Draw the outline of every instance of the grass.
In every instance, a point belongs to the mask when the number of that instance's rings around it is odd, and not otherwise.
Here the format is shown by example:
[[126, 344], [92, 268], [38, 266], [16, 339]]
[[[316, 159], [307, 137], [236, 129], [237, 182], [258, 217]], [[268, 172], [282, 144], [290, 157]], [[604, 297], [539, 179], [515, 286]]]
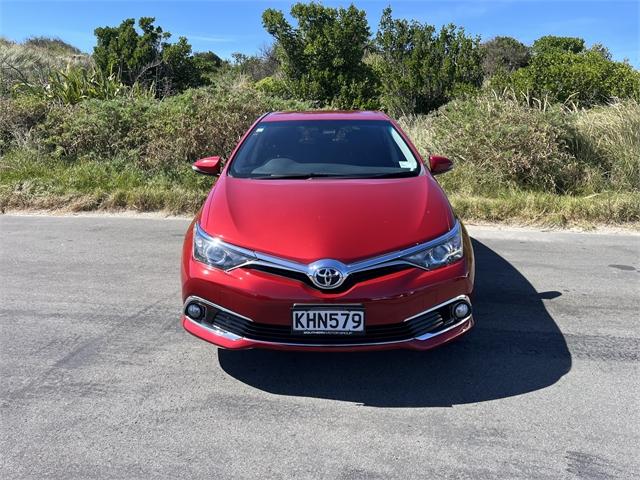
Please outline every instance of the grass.
[[[127, 163], [84, 161], [70, 164], [57, 160], [42, 158], [36, 151], [7, 154], [0, 163], [0, 210], [45, 210], [75, 212], [92, 211], [118, 211], [125, 210], [141, 212], [159, 211], [171, 214], [194, 214], [201, 205], [212, 183], [211, 178], [195, 175], [187, 165], [173, 173], [151, 173]], [[470, 194], [453, 191], [449, 192], [449, 198], [458, 215], [466, 221], [510, 223], [559, 227], [575, 226], [588, 228], [597, 224], [636, 226], [640, 224], [640, 193], [636, 192], [594, 194], [581, 196], [562, 195], [540, 192], [528, 192], [504, 190], [491, 196]]]
[[60, 40], [41, 37], [32, 38], [22, 43], [16, 43], [0, 37], [0, 93], [5, 94], [11, 91], [13, 85], [18, 81], [38, 82], [44, 79], [54, 70], [64, 69], [70, 65], [90, 66], [92, 61], [90, 56], [82, 53], [74, 47]]
[[44, 159], [35, 152], [22, 152], [5, 155], [0, 164], [0, 210], [60, 210], [73, 212], [99, 210], [163, 211], [171, 214], [192, 213], [200, 207], [212, 182], [206, 178], [194, 175], [186, 165], [182, 174], [150, 173], [125, 162], [109, 162], [82, 161], [70, 164], [58, 160]]
[[487, 222], [512, 223], [526, 225], [537, 225], [555, 227], [574, 227], [591, 228], [598, 225], [620, 226], [625, 225], [635, 229], [640, 228], [640, 193], [606, 193], [581, 196], [561, 195], [537, 192], [501, 192], [494, 197], [472, 196], [454, 193], [448, 196], [456, 213], [464, 220]]
[[575, 115], [575, 126], [576, 134], [574, 148], [576, 157], [584, 159], [585, 163], [593, 165], [602, 165], [607, 172], [609, 181], [619, 189], [640, 191], [640, 106], [637, 102], [627, 101], [604, 106], [599, 106], [586, 110], [581, 111]]

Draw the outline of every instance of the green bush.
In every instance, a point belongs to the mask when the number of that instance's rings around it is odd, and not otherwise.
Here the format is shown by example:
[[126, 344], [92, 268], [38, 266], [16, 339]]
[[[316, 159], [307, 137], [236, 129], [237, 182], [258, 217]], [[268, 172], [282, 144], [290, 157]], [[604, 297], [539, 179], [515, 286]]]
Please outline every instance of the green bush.
[[[220, 77], [214, 86], [198, 89], [191, 89], [181, 94], [159, 100], [149, 96], [136, 96], [106, 100], [92, 99], [83, 101], [75, 105], [51, 105], [47, 115], [39, 118], [34, 143], [55, 157], [70, 162], [89, 160], [101, 162], [126, 161], [146, 170], [172, 170], [189, 163], [200, 157], [217, 154], [226, 157], [252, 122], [264, 112], [272, 110], [305, 109], [309, 107], [301, 102], [271, 97], [260, 92], [244, 77]], [[15, 122], [29, 123], [17, 112], [11, 115]], [[9, 123], [4, 131], [9, 132], [14, 128]], [[16, 101], [8, 103], [16, 110]]]
[[633, 98], [640, 101], [640, 73], [628, 64], [609, 60], [597, 51], [589, 51], [578, 54], [556, 50], [534, 56], [529, 65], [514, 72], [509, 76], [498, 76], [493, 79], [490, 86], [496, 90], [502, 90], [506, 87], [511, 88], [517, 93], [527, 97], [545, 98], [550, 102], [570, 103], [585, 107], [606, 103], [616, 98]]
[[482, 54], [482, 66], [485, 78], [489, 78], [499, 72], [512, 72], [529, 64], [530, 56], [530, 49], [515, 38], [503, 36], [498, 36], [481, 44], [480, 47]]
[[138, 30], [134, 18], [125, 19], [118, 27], [99, 27], [94, 30], [97, 42], [93, 52], [93, 58], [98, 68], [107, 76], [114, 72], [120, 81], [127, 85], [142, 84], [147, 88], [154, 86], [161, 95], [169, 94], [182, 91], [188, 88], [200, 86], [207, 82], [201, 75], [208, 72], [199, 70], [198, 66], [203, 67], [202, 62], [196, 62], [192, 53], [192, 48], [185, 37], [180, 37], [176, 43], [169, 43], [170, 33], [155, 25], [153, 17], [141, 17], [138, 21]]
[[284, 98], [291, 98], [291, 91], [285, 80], [274, 76], [270, 76], [262, 79], [255, 84], [256, 89], [265, 94], [269, 96]]
[[193, 161], [198, 158], [211, 155], [219, 155], [226, 159], [241, 136], [256, 118], [266, 111], [307, 109], [309, 106], [298, 101], [282, 99], [266, 95], [256, 90], [245, 77], [230, 79], [231, 83], [220, 82], [212, 87], [190, 90], [182, 94], [167, 98], [156, 104], [150, 117], [150, 123], [148, 127], [149, 140], [143, 152], [143, 164], [151, 168], [173, 166]]
[[0, 154], [12, 147], [17, 147], [25, 144], [31, 139], [32, 133], [35, 128], [46, 119], [46, 116], [50, 108], [45, 99], [32, 96], [22, 96], [17, 98], [5, 97], [0, 97]]
[[471, 195], [495, 196], [506, 190], [517, 191], [525, 190], [550, 193], [587, 194], [609, 191], [640, 191], [640, 104], [632, 100], [586, 110], [568, 110], [556, 106], [545, 109], [533, 108], [511, 99], [492, 96], [485, 96], [450, 102], [432, 115], [403, 118], [402, 123], [425, 156], [431, 153], [446, 155], [456, 162], [456, 168], [441, 179], [448, 190]]
[[147, 139], [149, 113], [156, 100], [142, 98], [122, 98], [107, 100], [90, 99], [75, 105], [59, 105], [53, 106], [45, 122], [41, 124], [38, 130], [38, 141], [56, 157], [72, 161], [83, 159], [108, 162], [116, 158], [125, 158], [138, 163], [141, 149]]
[[[512, 188], [523, 188], [552, 191], [566, 191], [574, 187], [580, 173], [570, 151], [569, 139], [570, 125], [560, 112], [532, 109], [514, 101], [489, 97], [479, 97], [466, 100], [454, 100], [440, 109], [429, 118], [430, 137], [427, 144], [419, 144], [421, 149], [451, 157], [461, 167], [444, 179], [453, 187], [473, 193], [487, 193], [497, 189]], [[420, 126], [409, 125], [411, 132]]]
[[257, 55], [246, 55], [238, 52], [232, 53], [233, 63], [232, 68], [236, 71], [251, 78], [253, 80], [257, 82], [265, 78], [277, 75], [280, 69], [280, 62], [278, 58], [276, 45], [274, 44], [262, 48]]
[[583, 52], [585, 49], [585, 43], [584, 39], [576, 37], [568, 37], [548, 35], [535, 40], [531, 48], [531, 53], [534, 55], [541, 55], [554, 52], [565, 52], [577, 54]]

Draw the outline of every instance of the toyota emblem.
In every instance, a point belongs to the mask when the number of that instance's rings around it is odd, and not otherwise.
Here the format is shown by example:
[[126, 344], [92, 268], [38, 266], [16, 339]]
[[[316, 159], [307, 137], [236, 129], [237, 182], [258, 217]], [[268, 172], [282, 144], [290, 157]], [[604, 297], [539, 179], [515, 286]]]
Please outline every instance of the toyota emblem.
[[324, 261], [319, 261], [313, 264], [312, 272], [309, 276], [314, 284], [318, 287], [324, 289], [332, 289], [341, 285], [344, 281], [347, 275], [344, 270], [338, 262], [329, 260]]

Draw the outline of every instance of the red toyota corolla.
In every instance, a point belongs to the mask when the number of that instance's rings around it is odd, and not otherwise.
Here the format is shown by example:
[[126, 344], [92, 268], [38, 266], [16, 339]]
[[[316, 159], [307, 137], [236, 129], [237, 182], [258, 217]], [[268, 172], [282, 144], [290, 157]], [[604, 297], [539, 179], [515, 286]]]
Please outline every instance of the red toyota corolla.
[[433, 175], [449, 170], [453, 164], [444, 157], [430, 156], [427, 170], [417, 150], [395, 122], [380, 112], [268, 113], [253, 123], [222, 169], [218, 156], [195, 161], [193, 170], [219, 178], [185, 236], [182, 265], [183, 325], [190, 333], [227, 349], [265, 348], [295, 350], [365, 350], [399, 348], [425, 350], [454, 339], [473, 327], [470, 299], [474, 282], [474, 261], [470, 239]]

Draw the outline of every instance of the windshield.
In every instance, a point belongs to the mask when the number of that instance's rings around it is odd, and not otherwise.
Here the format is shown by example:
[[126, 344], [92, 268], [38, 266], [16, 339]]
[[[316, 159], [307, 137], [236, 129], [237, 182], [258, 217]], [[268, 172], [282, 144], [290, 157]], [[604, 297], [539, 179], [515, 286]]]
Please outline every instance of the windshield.
[[346, 120], [310, 120], [306, 121], [284, 121], [259, 123], [241, 145], [230, 165], [229, 174], [234, 177], [271, 179], [286, 178], [339, 177], [344, 178], [379, 178], [417, 175], [420, 171], [418, 162], [407, 144], [389, 121], [366, 120], [362, 121]]

